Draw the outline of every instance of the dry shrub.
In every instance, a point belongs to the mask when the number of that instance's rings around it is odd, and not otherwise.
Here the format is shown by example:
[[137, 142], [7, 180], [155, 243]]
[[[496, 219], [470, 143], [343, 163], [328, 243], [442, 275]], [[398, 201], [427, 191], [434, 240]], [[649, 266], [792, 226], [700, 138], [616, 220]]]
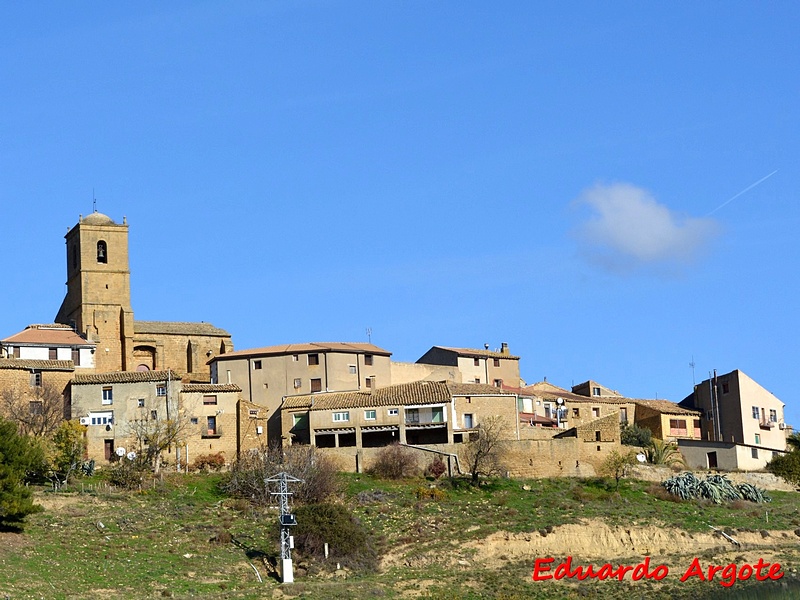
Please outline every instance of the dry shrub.
[[401, 479], [415, 476], [418, 472], [417, 457], [413, 450], [395, 443], [379, 450], [373, 463], [367, 470], [369, 474], [386, 479]]
[[303, 483], [289, 483], [293, 500], [304, 503], [321, 502], [340, 491], [341, 484], [336, 463], [328, 456], [318, 451], [313, 446], [289, 446], [283, 450], [278, 448], [256, 449], [244, 454], [232, 465], [230, 473], [223, 485], [225, 491], [235, 496], [248, 499], [259, 505], [269, 505], [275, 502], [270, 493], [277, 490], [270, 487], [264, 480], [283, 471], [294, 477], [300, 479]]
[[224, 455], [220, 452], [212, 454], [207, 454], [199, 455], [195, 458], [191, 467], [192, 470], [204, 472], [212, 471], [219, 472], [225, 465], [225, 460]]
[[418, 500], [424, 500], [441, 501], [447, 498], [446, 492], [440, 489], [433, 487], [427, 487], [419, 486], [414, 493]]
[[447, 469], [447, 468], [441, 457], [437, 455], [427, 466], [424, 473], [426, 477], [431, 477], [437, 479], [443, 475]]

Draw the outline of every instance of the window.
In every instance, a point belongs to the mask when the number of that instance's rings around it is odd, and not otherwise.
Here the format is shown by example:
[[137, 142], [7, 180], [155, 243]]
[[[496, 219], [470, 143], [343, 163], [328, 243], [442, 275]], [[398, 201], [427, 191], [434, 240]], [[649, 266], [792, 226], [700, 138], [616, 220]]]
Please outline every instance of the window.
[[217, 429], [216, 416], [207, 416], [207, 427], [208, 435], [215, 435], [218, 433]]
[[159, 396], [166, 396], [167, 394], [167, 390], [166, 385], [161, 384], [156, 386], [156, 395]]
[[494, 386], [500, 388], [502, 387], [502, 379], [495, 379], [494, 382]]
[[432, 415], [431, 422], [436, 423], [440, 423], [444, 422], [444, 411], [443, 407], [432, 407]]
[[601, 396], [601, 391], [600, 387], [593, 387], [592, 390], [592, 396]]
[[620, 423], [623, 424], [628, 424], [627, 407], [621, 407], [620, 410]]
[[372, 379], [371, 377], [367, 377], [365, 380], [365, 384], [366, 388], [372, 388]]
[[319, 354], [313, 353], [315, 354], [309, 354], [307, 358], [308, 358], [308, 365], [312, 366], [319, 365]]
[[602, 441], [601, 438], [601, 431], [595, 431], [595, 441]]
[[253, 362], [253, 366], [254, 370], [261, 370], [262, 368], [262, 361], [260, 360], [256, 360]]
[[364, 413], [364, 419], [367, 420], [376, 420], [376, 410], [365, 410]]
[[308, 428], [308, 413], [304, 414], [293, 414], [293, 427], [300, 428]]
[[29, 414], [33, 416], [38, 415], [43, 415], [43, 401], [29, 401]]
[[464, 428], [469, 429], [473, 428], [474, 426], [474, 419], [473, 414], [468, 413], [464, 413]]
[[137, 407], [142, 408], [145, 406], [145, 399], [143, 398], [139, 398], [137, 401]]
[[759, 419], [760, 412], [758, 407], [757, 406], [753, 406], [752, 409], [752, 417], [755, 419]]
[[670, 419], [670, 435], [677, 436], [687, 436], [686, 420], [684, 419]]
[[356, 365], [349, 365], [348, 367], [350, 375], [351, 374], [356, 374], [357, 372], [357, 370]]
[[203, 404], [206, 405], [216, 405], [217, 403], [217, 396], [215, 395], [204, 395], [203, 398]]
[[293, 387], [298, 390], [301, 386], [301, 379], [299, 378], [295, 378], [293, 383]]
[[761, 439], [760, 434], [755, 434], [755, 444], [759, 445], [761, 443]]
[[387, 415], [390, 416], [397, 416], [399, 413], [399, 409], [395, 408], [391, 408], [387, 410]]
[[32, 371], [30, 375], [30, 385], [34, 387], [41, 387], [42, 383], [42, 373], [39, 371]]
[[158, 416], [157, 410], [151, 410], [150, 413], [151, 420], [157, 420]]
[[419, 423], [419, 410], [415, 408], [416, 409], [407, 409], [405, 413], [405, 419], [406, 423]]
[[298, 362], [299, 360], [299, 355], [297, 354], [293, 354], [292, 357], [292, 361], [294, 362]]
[[248, 414], [250, 419], [251, 418], [258, 418], [259, 414], [259, 409], [249, 409]]
[[698, 439], [702, 437], [701, 434], [701, 423], [700, 419], [694, 419], [693, 422], [694, 433], [694, 437]]
[[109, 405], [113, 403], [113, 388], [109, 386], [102, 388], [102, 405]]
[[193, 425], [195, 425], [199, 424], [199, 421], [197, 417], [191, 417], [190, 419], [190, 423]]
[[722, 382], [721, 386], [723, 395], [724, 394], [728, 394], [730, 391], [730, 387], [728, 382]]
[[51, 360], [56, 360], [58, 359], [58, 355], [57, 348], [49, 348], [48, 351], [48, 359]]
[[13, 356], [16, 358], [20, 358], [20, 348], [19, 346], [15, 346], [14, 348], [13, 346]]
[[475, 384], [480, 384], [481, 382], [480, 378], [475, 378], [474, 381]]
[[756, 448], [751, 448], [751, 457], [754, 459], [758, 459], [758, 449]]
[[107, 246], [105, 241], [101, 240], [97, 242], [97, 263], [107, 263]]
[[349, 411], [343, 411], [339, 412], [334, 412], [333, 415], [333, 421], [336, 422], [345, 422], [349, 421]]
[[109, 425], [113, 424], [113, 412], [97, 412], [95, 413], [90, 413], [90, 423], [93, 425]]
[[80, 366], [80, 350], [78, 349], [72, 349], [71, 352], [71, 358], [75, 366]]
[[319, 378], [315, 378], [310, 380], [311, 390], [312, 394], [314, 392], [319, 392], [322, 390], [321, 379]]
[[367, 366], [372, 366], [373, 364], [373, 355], [371, 354], [365, 354], [364, 359], [364, 364]]
[[473, 361], [474, 366], [480, 366], [480, 359], [478, 358], [474, 358]]
[[579, 418], [580, 416], [580, 409], [578, 408], [574, 408], [572, 409], [573, 417], [575, 418]]
[[598, 407], [592, 407], [591, 412], [592, 410], [592, 418], [596, 418], [595, 419], [600, 417], [600, 408]]
[[777, 410], [775, 409], [770, 409], [769, 416], [769, 421], [772, 422], [777, 422]]
[[500, 359], [498, 358], [494, 358], [493, 361], [493, 366], [496, 367], [500, 367]]

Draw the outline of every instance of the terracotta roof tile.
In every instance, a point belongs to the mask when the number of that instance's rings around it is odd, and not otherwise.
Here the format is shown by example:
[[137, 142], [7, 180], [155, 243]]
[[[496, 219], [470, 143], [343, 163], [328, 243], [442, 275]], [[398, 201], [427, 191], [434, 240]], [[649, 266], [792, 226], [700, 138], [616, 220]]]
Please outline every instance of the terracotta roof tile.
[[391, 352], [371, 344], [365, 343], [325, 342], [289, 344], [241, 350], [230, 352], [213, 357], [211, 361], [219, 360], [234, 359], [253, 356], [282, 355], [319, 352], [335, 352], [365, 354], [373, 354], [387, 356], [391, 356]]
[[95, 344], [88, 341], [66, 325], [58, 324], [43, 325], [30, 325], [22, 331], [12, 335], [0, 341], [5, 344], [30, 344], [46, 346], [94, 346]]
[[477, 349], [437, 346], [433, 347], [457, 353], [459, 356], [479, 358], [498, 358], [515, 360], [519, 360], [521, 358], [515, 355], [505, 354], [498, 351], [493, 351], [485, 349]]
[[134, 334], [158, 334], [181, 335], [201, 335], [231, 337], [227, 331], [216, 327], [209, 323], [201, 322], [178, 322], [156, 321], [134, 321]]
[[75, 367], [73, 361], [69, 360], [44, 360], [28, 359], [6, 358], [0, 358], [0, 369], [42, 370], [61, 371], [74, 371]]
[[694, 415], [702, 415], [701, 411], [687, 409], [682, 407], [677, 404], [667, 400], [653, 400], [633, 399], [634, 404], [649, 408], [662, 413], [669, 414]]
[[180, 382], [181, 376], [173, 371], [119, 371], [115, 372], [92, 374], [81, 374], [75, 375], [71, 381], [72, 385], [104, 384], [109, 383], [163, 382], [169, 380]]
[[204, 393], [210, 393], [214, 392], [218, 393], [231, 392], [242, 392], [241, 388], [235, 384], [221, 384], [199, 383], [190, 383], [182, 385], [181, 393], [195, 393], [199, 392]]

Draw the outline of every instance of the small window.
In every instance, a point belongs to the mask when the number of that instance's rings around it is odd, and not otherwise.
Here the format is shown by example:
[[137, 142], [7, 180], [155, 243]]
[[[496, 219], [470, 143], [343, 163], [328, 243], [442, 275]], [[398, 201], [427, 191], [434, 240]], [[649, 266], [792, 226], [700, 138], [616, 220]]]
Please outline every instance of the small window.
[[770, 409], [769, 416], [769, 421], [772, 422], [777, 422], [777, 410], [775, 409]]
[[30, 375], [30, 385], [34, 387], [42, 387], [42, 373], [39, 371], [32, 371]]
[[419, 409], [413, 408], [415, 409], [406, 409], [405, 415], [405, 419], [406, 423], [419, 423]]
[[474, 381], [475, 384], [480, 384], [481, 382], [480, 378], [475, 378]]
[[367, 366], [372, 366], [373, 364], [373, 355], [371, 354], [365, 354], [364, 359], [364, 364]]
[[293, 387], [298, 390], [301, 386], [301, 379], [299, 378], [295, 378], [293, 383]]
[[493, 361], [493, 366], [496, 367], [500, 367], [500, 359], [498, 358], [494, 358]]
[[203, 398], [203, 404], [206, 405], [216, 405], [217, 403], [217, 396], [215, 395], [204, 395]]
[[157, 410], [151, 410], [150, 412], [151, 420], [156, 420], [158, 419], [158, 415]]
[[367, 377], [365, 380], [365, 384], [366, 388], [372, 388], [372, 379], [371, 377]]
[[494, 382], [494, 386], [498, 388], [502, 388], [503, 379], [495, 379]]
[[599, 441], [598, 442], [602, 441], [601, 438], [601, 431], [595, 431], [595, 441]]
[[579, 408], [573, 408], [572, 411], [573, 417], [578, 418], [580, 417], [580, 412]]
[[78, 349], [72, 349], [71, 352], [71, 358], [75, 366], [80, 366], [80, 350]]
[[730, 387], [728, 382], [723, 382], [721, 386], [723, 395], [724, 394], [728, 394], [730, 391]]
[[761, 443], [761, 439], [760, 434], [755, 434], [755, 444], [757, 444], [757, 445]]
[[365, 410], [364, 413], [364, 419], [367, 420], [376, 420], [376, 410]]
[[314, 392], [319, 392], [322, 390], [321, 379], [319, 378], [315, 378], [310, 380], [311, 390], [312, 394]]
[[299, 355], [297, 354], [293, 354], [292, 357], [292, 361], [294, 362], [298, 362], [299, 360]]
[[58, 355], [57, 348], [49, 348], [48, 351], [48, 359], [51, 360], [56, 360], [58, 359]]
[[463, 421], [464, 423], [464, 428], [469, 429], [473, 428], [474, 426], [474, 418], [473, 414], [467, 413], [466, 414], [465, 412]]
[[319, 365], [319, 354], [313, 353], [315, 354], [309, 354], [308, 357], [308, 365], [312, 366]]
[[357, 369], [356, 365], [349, 365], [348, 368], [351, 375], [357, 374]]
[[259, 414], [259, 409], [249, 409], [248, 414], [250, 418], [258, 418]]
[[139, 398], [137, 401], [137, 407], [142, 408], [145, 406], [145, 399], [143, 398]]
[[215, 435], [218, 433], [216, 420], [216, 416], [207, 416], [207, 429], [209, 435]]
[[344, 411], [340, 412], [334, 412], [333, 415], [333, 421], [336, 422], [345, 422], [349, 421], [349, 411]]
[[29, 401], [29, 414], [33, 416], [39, 415], [43, 415], [43, 401]]
[[760, 412], [758, 407], [756, 406], [752, 406], [752, 417], [755, 419], [759, 419]]
[[190, 419], [190, 423], [193, 425], [198, 425], [199, 423], [199, 421], [197, 417], [191, 417]]
[[308, 428], [308, 414], [293, 414], [293, 426], [299, 428]]
[[156, 395], [159, 396], [166, 396], [167, 394], [167, 390], [166, 385], [157, 385], [156, 388]]
[[598, 397], [596, 396], [601, 396], [601, 391], [600, 387], [593, 387], [592, 390], [592, 395]]
[[387, 415], [390, 416], [397, 416], [399, 413], [399, 409], [395, 408], [391, 408], [387, 410]]
[[473, 365], [477, 367], [478, 366], [480, 366], [480, 359], [478, 358], [474, 358], [473, 361]]
[[598, 407], [592, 407], [592, 417], [595, 418], [595, 419], [600, 417], [600, 408]]
[[253, 362], [253, 366], [254, 370], [261, 370], [262, 368], [262, 361], [260, 360], [256, 360]]
[[97, 242], [97, 262], [100, 263], [104, 263], [104, 264], [108, 262], [107, 250], [107, 246], [105, 241], [101, 240]]
[[751, 457], [754, 459], [758, 459], [758, 449], [756, 448], [751, 448]]
[[113, 403], [113, 388], [109, 386], [102, 388], [102, 405], [109, 405]]

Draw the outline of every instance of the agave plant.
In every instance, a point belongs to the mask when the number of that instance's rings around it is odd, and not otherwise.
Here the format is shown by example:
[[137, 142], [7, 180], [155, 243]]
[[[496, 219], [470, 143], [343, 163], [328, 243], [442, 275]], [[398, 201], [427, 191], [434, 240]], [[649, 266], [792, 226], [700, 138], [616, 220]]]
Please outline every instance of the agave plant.
[[763, 490], [749, 483], [744, 483], [737, 486], [737, 489], [742, 499], [753, 502], [760, 503], [771, 502], [771, 497]]
[[706, 499], [718, 504], [738, 499], [743, 499], [754, 502], [770, 502], [771, 498], [762, 490], [750, 484], [741, 484], [735, 487], [725, 475], [709, 475], [702, 481], [689, 472], [685, 472], [667, 479], [662, 484], [666, 491], [684, 500], [693, 499]]

